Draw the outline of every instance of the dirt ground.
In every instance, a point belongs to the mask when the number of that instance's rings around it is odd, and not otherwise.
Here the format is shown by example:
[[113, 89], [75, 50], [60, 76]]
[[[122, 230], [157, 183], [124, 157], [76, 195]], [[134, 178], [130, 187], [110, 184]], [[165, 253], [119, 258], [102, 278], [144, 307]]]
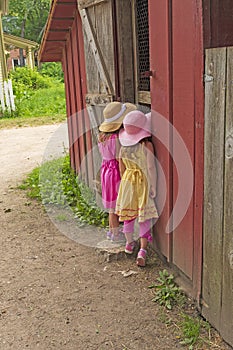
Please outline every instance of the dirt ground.
[[[103, 249], [95, 247], [95, 241], [92, 245], [90, 235], [104, 239], [104, 233], [93, 228], [85, 229], [78, 228], [71, 220], [59, 222], [58, 217], [35, 201], [28, 199], [24, 191], [17, 189], [17, 185], [28, 172], [46, 158], [62, 153], [67, 144], [66, 127], [62, 125], [20, 129], [0, 130], [0, 157], [1, 161], [0, 208], [1, 215], [0, 238], [0, 350], [18, 350], [31, 349], [48, 350], [53, 349], [64, 350], [110, 349], [119, 350], [152, 350], [159, 349], [168, 350], [189, 348], [180, 345], [178, 325], [170, 320], [176, 319], [176, 310], [169, 313], [162, 311], [158, 304], [152, 302], [153, 292], [147, 287], [156, 280], [159, 271], [166, 267], [152, 252], [146, 268], [137, 268], [134, 257], [127, 258], [124, 254], [107, 255]], [[214, 330], [210, 330], [212, 345], [206, 345], [199, 349], [229, 349]], [[191, 314], [196, 314], [191, 301], [187, 311]]]

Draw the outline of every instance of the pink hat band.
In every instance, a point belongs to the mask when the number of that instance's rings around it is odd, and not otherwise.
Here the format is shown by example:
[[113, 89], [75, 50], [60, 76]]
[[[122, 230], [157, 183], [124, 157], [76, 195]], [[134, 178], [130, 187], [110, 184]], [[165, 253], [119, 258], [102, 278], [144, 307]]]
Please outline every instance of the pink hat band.
[[125, 131], [129, 134], [131, 135], [136, 134], [141, 130], [141, 128], [137, 126], [128, 124], [124, 124]]

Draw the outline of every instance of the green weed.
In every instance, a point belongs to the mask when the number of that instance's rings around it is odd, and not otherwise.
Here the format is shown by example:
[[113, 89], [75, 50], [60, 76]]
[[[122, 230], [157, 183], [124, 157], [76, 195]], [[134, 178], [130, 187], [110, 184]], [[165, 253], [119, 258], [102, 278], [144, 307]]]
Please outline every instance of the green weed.
[[21, 101], [20, 108], [19, 116], [30, 117], [35, 117], [57, 115], [65, 115], [66, 111], [65, 95], [64, 88], [64, 83], [58, 83], [58, 84], [46, 89], [40, 89], [36, 91], [28, 98]]
[[22, 184], [20, 188], [28, 191], [28, 196], [39, 200], [45, 205], [54, 205], [62, 207], [70, 207], [73, 211], [80, 225], [90, 224], [91, 225], [95, 225], [101, 227], [106, 227], [108, 224], [108, 215], [102, 209], [97, 206], [94, 194], [91, 189], [78, 178], [70, 166], [70, 160], [68, 155], [66, 157], [46, 162], [40, 167], [33, 170]]
[[149, 288], [153, 288], [156, 289], [155, 294], [155, 298], [154, 296], [153, 301], [157, 302], [161, 305], [166, 307], [167, 309], [171, 310], [174, 303], [177, 303], [179, 299], [180, 301], [181, 293], [179, 288], [174, 282], [174, 277], [173, 275], [168, 273], [168, 271], [164, 269], [164, 270], [159, 272], [159, 276], [156, 280], [160, 283], [150, 285]]
[[[204, 321], [201, 317], [187, 314], [187, 305], [188, 305], [186, 296], [181, 292], [179, 288], [174, 282], [174, 275], [169, 274], [167, 270], [159, 271], [159, 276], [157, 279], [158, 283], [150, 285], [148, 288], [155, 289], [155, 297], [151, 300], [158, 302], [161, 306], [158, 313], [158, 319], [167, 326], [177, 330], [176, 333], [177, 334], [176, 339], [179, 339], [180, 344], [191, 350], [204, 349], [210, 349], [213, 344], [210, 340], [210, 331], [211, 327], [208, 322]], [[177, 306], [171, 312], [172, 306]]]
[[[27, 119], [31, 118], [52, 117], [54, 118], [62, 116], [65, 120], [66, 110], [66, 105], [64, 83], [63, 81], [61, 67], [58, 65], [52, 65], [43, 68], [43, 74], [41, 74], [35, 69], [30, 69], [26, 67], [19, 67], [11, 72], [9, 77], [12, 81], [13, 90], [15, 98], [15, 111], [10, 111], [6, 110], [4, 111], [0, 110], [0, 127], [8, 126], [19, 126], [19, 118]], [[51, 73], [56, 72], [55, 77]], [[11, 119], [11, 123], [6, 121]], [[20, 124], [24, 124], [21, 121]], [[38, 126], [38, 123], [34, 124]]]
[[56, 216], [56, 220], [61, 221], [59, 222], [67, 221], [68, 218], [67, 217], [65, 214], [60, 214]]
[[183, 319], [181, 323], [180, 322], [181, 331], [182, 335], [181, 336], [183, 340], [180, 343], [180, 344], [189, 346], [189, 350], [192, 350], [194, 345], [197, 341], [199, 337], [200, 333], [201, 324], [200, 323], [200, 319], [195, 319], [185, 314], [183, 314], [182, 317]]
[[204, 321], [201, 317], [197, 317], [195, 318], [188, 315], [184, 313], [181, 314], [181, 319], [179, 323], [180, 332], [181, 332], [180, 338], [181, 338], [180, 344], [188, 346], [188, 350], [193, 350], [195, 346], [195, 348], [197, 348], [202, 347], [203, 343], [210, 345], [210, 341], [205, 338], [207, 337], [202, 337], [201, 333], [203, 330], [209, 332], [210, 328], [210, 326], [208, 322]]

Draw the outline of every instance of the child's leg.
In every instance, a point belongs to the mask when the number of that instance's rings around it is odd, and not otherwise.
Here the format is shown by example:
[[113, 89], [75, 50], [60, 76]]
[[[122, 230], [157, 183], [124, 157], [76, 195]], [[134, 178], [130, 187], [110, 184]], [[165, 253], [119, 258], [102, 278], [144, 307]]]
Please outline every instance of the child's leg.
[[132, 254], [135, 247], [135, 241], [133, 239], [134, 227], [135, 219], [127, 221], [124, 222], [124, 224], [123, 232], [124, 232], [126, 240], [125, 252], [128, 254]]
[[133, 237], [134, 229], [135, 219], [132, 220], [124, 221], [124, 224], [123, 231], [125, 235], [127, 243], [131, 243], [133, 241]]
[[109, 209], [109, 231], [107, 233], [107, 239], [112, 239], [112, 237], [114, 234], [114, 228], [117, 228], [118, 231], [119, 224], [119, 220], [118, 216], [114, 213], [114, 209]]
[[137, 257], [137, 261], [136, 261], [138, 266], [145, 266], [145, 263], [147, 250], [148, 241], [152, 241], [152, 237], [150, 232], [151, 230], [151, 220], [147, 220], [147, 221], [140, 223], [139, 222], [139, 226], [140, 234], [139, 232], [140, 240], [140, 249]]
[[110, 217], [110, 224], [111, 236], [111, 240], [114, 242], [125, 242], [125, 238], [123, 233], [119, 231], [119, 219], [118, 215], [113, 212], [111, 212], [109, 213]]
[[109, 214], [109, 224], [110, 230], [116, 228], [118, 229], [119, 225], [119, 219], [118, 215], [115, 214], [114, 211], [110, 211]]

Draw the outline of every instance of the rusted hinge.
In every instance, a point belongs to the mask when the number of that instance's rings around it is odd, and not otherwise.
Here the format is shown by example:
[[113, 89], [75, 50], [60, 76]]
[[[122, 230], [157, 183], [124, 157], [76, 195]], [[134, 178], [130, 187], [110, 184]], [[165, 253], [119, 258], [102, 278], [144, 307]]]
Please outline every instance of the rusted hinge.
[[211, 82], [215, 79], [214, 78], [212, 75], [204, 74], [204, 82], [206, 83]]
[[155, 72], [151, 70], [149, 71], [145, 71], [140, 73], [140, 77], [143, 78], [153, 77], [155, 74]]

